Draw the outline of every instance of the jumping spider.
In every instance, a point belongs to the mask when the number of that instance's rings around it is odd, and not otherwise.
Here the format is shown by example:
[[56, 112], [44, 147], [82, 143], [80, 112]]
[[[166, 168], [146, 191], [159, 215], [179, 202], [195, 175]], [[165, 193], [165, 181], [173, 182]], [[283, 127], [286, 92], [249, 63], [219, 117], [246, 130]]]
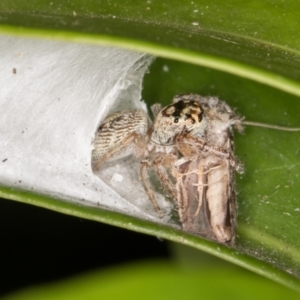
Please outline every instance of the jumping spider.
[[115, 155], [132, 146], [135, 155], [141, 159], [139, 176], [143, 186], [157, 213], [162, 217], [162, 213], [157, 203], [156, 198], [149, 179], [149, 169], [153, 169], [166, 193], [173, 199], [178, 210], [181, 225], [184, 230], [224, 243], [233, 243], [235, 235], [236, 209], [234, 171], [243, 173], [243, 167], [234, 156], [233, 132], [232, 127], [235, 126], [238, 131], [242, 131], [241, 118], [225, 103], [214, 97], [203, 97], [193, 94], [174, 96], [173, 103], [162, 109], [161, 104], [155, 104], [152, 109], [155, 118], [152, 126], [148, 126], [148, 118], [146, 112], [139, 110], [133, 110], [118, 112], [109, 115], [98, 128], [94, 142], [94, 149], [92, 153], [92, 160], [93, 170], [99, 169], [103, 163]]

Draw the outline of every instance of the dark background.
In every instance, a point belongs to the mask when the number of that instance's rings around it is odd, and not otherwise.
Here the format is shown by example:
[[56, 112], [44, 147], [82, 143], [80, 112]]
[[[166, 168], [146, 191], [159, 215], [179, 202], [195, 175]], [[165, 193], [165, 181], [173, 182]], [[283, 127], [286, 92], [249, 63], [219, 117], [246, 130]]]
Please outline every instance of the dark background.
[[25, 287], [50, 282], [88, 271], [151, 258], [166, 258], [170, 256], [167, 242], [153, 237], [112, 226], [62, 214], [41, 208], [9, 200], [0, 199], [0, 222], [1, 242], [0, 247], [1, 273], [0, 296]]

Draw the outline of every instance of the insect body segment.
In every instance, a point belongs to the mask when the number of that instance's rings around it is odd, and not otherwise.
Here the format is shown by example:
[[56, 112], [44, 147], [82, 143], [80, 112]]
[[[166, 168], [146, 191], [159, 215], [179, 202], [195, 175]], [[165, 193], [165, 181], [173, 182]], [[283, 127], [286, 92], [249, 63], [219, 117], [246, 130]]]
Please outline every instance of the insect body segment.
[[162, 186], [177, 208], [181, 225], [183, 230], [225, 243], [233, 243], [235, 235], [236, 210], [234, 176], [235, 170], [242, 172], [242, 166], [234, 156], [232, 125], [241, 130], [241, 120], [226, 103], [220, 101], [215, 97], [202, 97], [198, 95], [189, 94], [175, 96], [172, 104], [160, 109], [160, 105], [155, 105], [154, 109], [155, 119], [152, 126], [148, 126], [147, 117], [144, 112], [135, 110], [116, 113], [106, 118], [99, 128], [96, 134], [92, 156], [93, 169], [97, 169], [104, 162], [116, 154], [132, 146], [136, 156], [141, 158], [140, 177], [143, 186], [157, 213], [161, 215], [161, 211], [156, 201], [156, 197], [149, 179], [149, 170], [153, 169]]

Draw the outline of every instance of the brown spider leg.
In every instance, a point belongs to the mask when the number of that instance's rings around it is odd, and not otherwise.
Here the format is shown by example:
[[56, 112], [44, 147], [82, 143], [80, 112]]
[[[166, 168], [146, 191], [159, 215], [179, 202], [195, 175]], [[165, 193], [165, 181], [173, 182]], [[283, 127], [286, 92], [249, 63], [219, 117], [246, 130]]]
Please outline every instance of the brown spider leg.
[[194, 170], [192, 171], [187, 171], [179, 172], [180, 168], [184, 168], [184, 164], [188, 164], [188, 168], [190, 168], [190, 165], [194, 159], [194, 157], [183, 157], [179, 159], [174, 163], [174, 167], [172, 172], [174, 177], [176, 178], [176, 188], [178, 196], [177, 195], [178, 209], [179, 215], [181, 223], [184, 223], [186, 220], [186, 216], [185, 218], [184, 214], [188, 207], [188, 195], [186, 187], [184, 181], [186, 181], [187, 176], [198, 172]]
[[172, 166], [175, 159], [167, 156], [161, 153], [157, 153], [156, 156], [153, 161], [153, 166], [155, 171], [157, 175], [160, 180], [163, 187], [174, 200], [176, 200], [177, 196], [175, 192], [175, 188], [165, 167], [163, 166], [167, 165], [171, 165]]
[[[178, 191], [179, 213], [180, 219], [182, 223], [186, 222], [186, 218], [187, 218], [184, 214], [187, 209], [189, 205], [189, 198], [187, 189], [185, 181], [187, 180], [187, 176], [194, 174], [201, 175], [201, 170], [197, 169], [199, 170], [194, 170], [189, 172], [179, 173], [178, 171], [177, 182]], [[202, 184], [192, 184], [194, 183], [190, 184], [193, 186], [197, 186], [197, 191], [198, 195], [197, 199], [198, 203], [197, 206], [196, 211], [193, 216], [194, 219], [199, 213], [202, 203], [203, 187], [206, 185]]]
[[[205, 174], [208, 172], [203, 172], [203, 168], [201, 165], [201, 170], [199, 170], [199, 166], [197, 166], [196, 170], [189, 171], [182, 173], [181, 173], [177, 171], [176, 176], [176, 178], [180, 178], [180, 184], [182, 192], [183, 198], [182, 204], [182, 208], [185, 210], [188, 204], [188, 198], [187, 193], [185, 188], [183, 188], [184, 186], [183, 180], [183, 176], [187, 176], [193, 174], [197, 174], [199, 177], [199, 174]], [[182, 159], [177, 160], [176, 165], [178, 167], [183, 164], [188, 162], [190, 163], [195, 161], [195, 157], [189, 157], [191, 158], [186, 157], [180, 158]], [[201, 199], [197, 199], [199, 200], [197, 211], [200, 210], [201, 205], [202, 201], [202, 196]], [[203, 189], [201, 190], [198, 189], [198, 194], [201, 195], [202, 195], [203, 191]], [[194, 186], [201, 186], [201, 185], [197, 184], [191, 184]], [[202, 186], [205, 186], [205, 184], [202, 185]]]
[[133, 133], [127, 137], [121, 141], [122, 142], [118, 144], [113, 148], [112, 148], [101, 157], [94, 161], [93, 159], [92, 164], [92, 169], [93, 171], [97, 171], [101, 166], [102, 164], [115, 155], [121, 152], [131, 145], [133, 143], [134, 143], [137, 138], [141, 139], [143, 138], [134, 133]]
[[[205, 184], [200, 184], [197, 186], [198, 196], [198, 204], [195, 212], [193, 216], [194, 219], [199, 214], [202, 204], [202, 197], [204, 190], [204, 188]], [[198, 166], [198, 180], [201, 180], [202, 183], [205, 177], [202, 175], [206, 174], [203, 172], [203, 166]], [[200, 177], [202, 178], [199, 178]]]
[[[198, 202], [196, 210], [194, 214], [193, 213], [193, 218], [196, 218], [200, 211], [202, 204], [203, 197], [202, 196], [204, 192], [204, 187], [206, 187], [209, 185], [206, 183], [200, 183], [195, 184], [191, 184], [194, 186], [197, 186], [197, 192], [199, 196], [198, 197]], [[197, 169], [189, 172], [179, 174], [181, 175], [180, 177], [186, 176], [192, 174], [197, 174], [198, 176], [198, 180], [202, 182], [206, 179], [205, 178], [203, 175], [208, 174], [211, 170], [204, 171], [204, 168], [201, 164], [200, 166], [198, 165]], [[186, 189], [182, 189], [185, 191], [186, 199], [186, 207], [188, 204], [188, 199], [186, 191]], [[220, 167], [218, 166], [214, 168], [213, 169]], [[183, 186], [184, 186], [182, 181], [181, 179], [182, 185]]]
[[[194, 171], [187, 171], [179, 172], [178, 169], [183, 168], [190, 168], [190, 164], [192, 161], [188, 159], [186, 161], [185, 158], [181, 164], [181, 162], [174, 167], [172, 172], [174, 177], [176, 178], [176, 185], [177, 195], [178, 209], [179, 217], [182, 224], [184, 224], [187, 220], [186, 211], [188, 207], [189, 203], [189, 198], [188, 193], [185, 182], [187, 179], [186, 175], [187, 176], [198, 172]], [[184, 164], [189, 164], [185, 167]]]
[[148, 160], [150, 159], [145, 159], [141, 161], [140, 166], [140, 175], [139, 173], [140, 180], [153, 206], [155, 210], [161, 219], [163, 216], [163, 215], [157, 203], [155, 195], [151, 186], [149, 178], [148, 171], [152, 166], [150, 161]]
[[186, 221], [184, 215], [184, 213], [187, 207], [188, 203], [188, 197], [187, 192], [184, 185], [183, 180], [183, 176], [178, 176], [177, 179], [176, 183], [177, 197], [177, 203], [180, 222], [183, 223]]

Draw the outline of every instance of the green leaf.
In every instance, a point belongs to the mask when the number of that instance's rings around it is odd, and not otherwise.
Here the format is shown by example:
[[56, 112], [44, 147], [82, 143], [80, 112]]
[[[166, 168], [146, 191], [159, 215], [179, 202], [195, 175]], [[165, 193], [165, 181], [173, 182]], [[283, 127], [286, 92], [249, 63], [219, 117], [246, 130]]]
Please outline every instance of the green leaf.
[[24, 300], [28, 299], [32, 300], [39, 299], [49, 300], [70, 299], [74, 300], [79, 299], [84, 299], [88, 300], [109, 298], [118, 299], [190, 299], [199, 298], [220, 299], [225, 296], [231, 299], [248, 299], [259, 298], [276, 300], [288, 297], [288, 299], [298, 299], [299, 294], [266, 279], [254, 275], [244, 270], [226, 267], [216, 273], [214, 268], [207, 266], [197, 269], [184, 270], [175, 264], [158, 261], [152, 261], [145, 263], [133, 264], [129, 266], [123, 266], [100, 272], [96, 272], [83, 276], [77, 277], [58, 283], [36, 288], [31, 288], [21, 292], [4, 297], [5, 300]]
[[169, 58], [173, 58], [222, 70], [265, 83], [299, 95], [298, 83], [299, 71], [297, 67], [299, 42], [297, 38], [298, 32], [296, 11], [299, 4], [296, 0], [289, 1], [289, 5], [284, 5], [278, 0], [271, 5], [268, 1], [257, 2], [253, 1], [241, 4], [231, 0], [225, 3], [221, 1], [186, 1], [174, 0], [169, 3], [161, 3], [157, 0], [141, 4], [139, 1], [84, 1], [80, 0], [60, 3], [43, 1], [36, 1], [24, 2], [20, 0], [2, 0], [0, 16], [1, 23], [0, 32], [96, 43], [114, 44], [137, 50], [141, 50]]
[[[158, 55], [167, 59], [157, 60], [146, 79], [144, 97], [150, 102], [168, 103], [175, 93], [193, 92], [205, 95], [215, 95], [226, 101], [249, 120], [287, 126], [299, 126], [300, 113], [299, 58], [299, 37], [298, 12], [300, 5], [297, 1], [282, 2], [274, 0], [271, 4], [267, 1], [241, 3], [234, 1], [174, 1], [167, 3], [152, 0], [147, 2], [131, 1], [69, 1], [62, 2], [2, 0], [0, 6], [0, 33], [60, 39], [72, 41], [114, 45]], [[159, 225], [115, 213], [69, 204], [46, 197], [2, 187], [0, 196], [49, 208], [57, 211], [87, 218], [159, 236], [198, 248], [235, 263], [300, 291], [299, 276], [300, 268], [299, 213], [299, 198], [300, 134], [247, 127], [244, 135], [236, 135], [236, 149], [238, 157], [246, 164], [246, 174], [237, 178], [237, 185], [239, 209], [237, 249], [232, 249]]]

